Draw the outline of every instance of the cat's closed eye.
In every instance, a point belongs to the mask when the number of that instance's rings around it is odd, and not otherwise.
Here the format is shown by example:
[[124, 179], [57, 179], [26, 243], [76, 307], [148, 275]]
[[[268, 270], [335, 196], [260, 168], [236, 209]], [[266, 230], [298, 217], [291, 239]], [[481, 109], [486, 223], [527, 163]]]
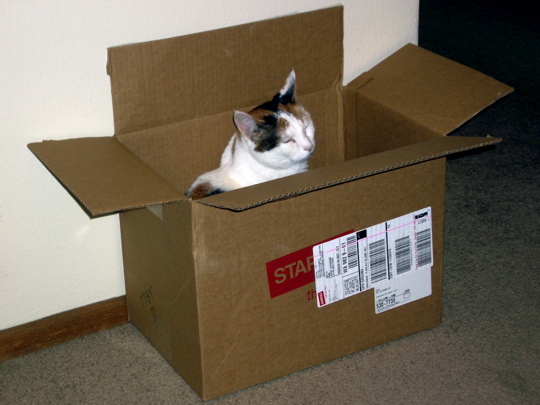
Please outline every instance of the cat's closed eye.
[[283, 140], [282, 143], [286, 143], [295, 142], [294, 139], [285, 139], [287, 140]]

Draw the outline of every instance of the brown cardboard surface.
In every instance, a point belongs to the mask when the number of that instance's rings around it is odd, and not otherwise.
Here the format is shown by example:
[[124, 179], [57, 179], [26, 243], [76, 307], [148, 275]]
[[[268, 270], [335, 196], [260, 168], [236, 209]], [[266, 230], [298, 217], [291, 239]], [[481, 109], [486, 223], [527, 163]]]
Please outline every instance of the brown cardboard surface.
[[406, 142], [416, 142], [446, 135], [457, 128], [491, 104], [513, 91], [511, 87], [479, 72], [414, 45], [408, 44], [373, 68], [347, 85], [346, 134], [347, 159], [363, 156], [401, 146]]
[[[294, 68], [299, 79], [298, 96], [331, 88], [342, 81], [343, 45], [342, 6], [322, 10], [174, 38], [110, 48], [108, 66], [111, 82], [116, 135], [163, 125], [255, 105], [272, 97], [279, 89], [290, 70]], [[317, 52], [305, 44], [316, 44]]]
[[[114, 138], [80, 138], [68, 140], [29, 144], [29, 148], [58, 179], [92, 217], [158, 204], [163, 204], [184, 199], [180, 190], [173, 187]], [[500, 142], [499, 138], [459, 137], [433, 139], [358, 159], [333, 164], [293, 176], [205, 198], [197, 203], [239, 211], [274, 201], [287, 198], [398, 168], [472, 149], [490, 145]], [[179, 176], [170, 166], [164, 165], [159, 157], [170, 155], [172, 167], [181, 163], [186, 167], [189, 157], [180, 143], [168, 142], [156, 142], [156, 137], [142, 137], [135, 134], [128, 143], [137, 152], [141, 153], [146, 161], [157, 162], [156, 170], [162, 169], [165, 175]], [[163, 135], [167, 140], [171, 128], [164, 128]], [[335, 148], [332, 162], [336, 161], [339, 151]], [[185, 179], [180, 185], [186, 184]]]
[[370, 79], [358, 89], [361, 94], [389, 107], [445, 135], [452, 131], [492, 103], [511, 92], [512, 88], [479, 72], [414, 45], [408, 44], [366, 73]]
[[163, 206], [163, 219], [159, 218], [146, 209], [122, 212], [120, 218], [127, 302], [130, 320], [136, 325], [167, 360], [197, 392], [202, 392], [202, 376], [201, 345], [199, 327], [199, 313], [197, 297], [197, 285], [193, 255], [191, 203], [186, 200]]
[[[444, 184], [439, 181], [445, 170], [444, 158], [381, 174], [240, 212], [218, 210], [199, 204], [194, 206], [197, 241], [195, 249], [195, 264], [198, 269], [200, 328], [205, 376], [203, 397], [208, 398], [269, 379], [434, 326], [440, 322], [440, 297], [444, 203]], [[320, 309], [314, 300], [308, 300], [307, 293], [313, 284], [269, 300], [269, 288], [263, 263], [350, 229], [359, 229], [431, 205], [434, 215], [434, 253], [436, 258], [432, 271], [433, 292], [430, 297], [384, 314], [375, 315], [373, 293], [369, 291]], [[356, 322], [349, 322], [353, 313]], [[261, 241], [261, 228], [265, 235]]]
[[100, 137], [96, 138], [81, 138], [58, 141], [46, 141], [27, 145], [36, 156], [73, 196], [91, 217], [109, 214], [125, 209], [135, 208], [148, 205], [165, 203], [182, 199], [183, 195], [172, 187], [161, 177], [146, 165], [115, 139], [111, 137]]
[[[436, 159], [289, 199], [279, 201], [242, 212], [235, 212], [183, 201], [165, 206], [163, 221], [146, 210], [129, 211], [121, 215], [126, 272], [126, 285], [131, 319], [202, 398], [208, 399], [435, 326], [440, 323], [444, 203], [444, 159]], [[433, 207], [433, 241], [435, 262], [432, 271], [432, 296], [380, 315], [375, 315], [373, 292], [369, 291], [320, 309], [307, 295], [312, 284], [270, 300], [264, 263], [352, 228], [360, 229], [426, 206]], [[349, 322], [353, 312], [356, 322]]]
[[361, 159], [356, 159], [338, 163], [328, 167], [313, 170], [293, 176], [229, 192], [208, 197], [197, 201], [197, 203], [239, 211], [274, 201], [299, 195], [381, 173], [420, 163], [429, 160], [436, 159], [456, 153], [499, 143], [502, 139], [487, 137], [450, 137], [446, 138], [438, 138], [367, 156]]
[[[225, 112], [193, 119], [145, 130], [119, 135], [116, 138], [181, 192], [185, 191], [198, 175], [218, 167], [221, 155], [235, 130], [232, 120], [233, 110]], [[314, 153], [309, 162], [310, 168], [329, 166], [344, 159], [344, 148], [342, 123], [343, 111], [341, 87], [333, 88], [300, 96], [299, 100], [312, 114], [317, 134], [317, 145]], [[275, 82], [275, 87], [280, 86], [280, 82]], [[254, 108], [250, 105], [247, 109]]]

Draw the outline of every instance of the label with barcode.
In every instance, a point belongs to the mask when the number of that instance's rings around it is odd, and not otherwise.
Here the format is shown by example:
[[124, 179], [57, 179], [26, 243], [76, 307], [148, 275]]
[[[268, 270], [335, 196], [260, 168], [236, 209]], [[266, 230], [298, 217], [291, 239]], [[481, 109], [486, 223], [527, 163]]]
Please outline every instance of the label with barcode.
[[315, 246], [313, 248], [317, 295], [317, 305], [321, 307], [373, 288], [375, 297], [375, 312], [379, 313], [422, 298], [431, 294], [431, 267], [433, 263], [431, 208], [430, 207], [348, 234]]

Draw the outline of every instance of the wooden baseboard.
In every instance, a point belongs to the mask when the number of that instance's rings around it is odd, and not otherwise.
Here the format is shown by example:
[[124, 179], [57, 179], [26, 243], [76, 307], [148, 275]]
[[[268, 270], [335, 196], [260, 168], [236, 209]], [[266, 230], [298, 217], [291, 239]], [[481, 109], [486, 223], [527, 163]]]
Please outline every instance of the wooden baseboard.
[[128, 319], [126, 304], [126, 297], [122, 296], [75, 309], [12, 328], [0, 331], [0, 362], [75, 339], [127, 323]]

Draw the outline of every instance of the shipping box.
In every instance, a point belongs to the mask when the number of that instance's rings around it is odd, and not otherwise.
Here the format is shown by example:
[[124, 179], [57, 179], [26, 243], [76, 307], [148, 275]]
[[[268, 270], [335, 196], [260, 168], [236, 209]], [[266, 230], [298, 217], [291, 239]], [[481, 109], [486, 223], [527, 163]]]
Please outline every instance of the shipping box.
[[[32, 143], [29, 147], [91, 217], [120, 213], [126, 292], [130, 319], [200, 396], [209, 399], [436, 326], [441, 322], [441, 297], [445, 184], [445, 155], [497, 143], [500, 139], [444, 136], [511, 90], [507, 85], [410, 44], [342, 89], [343, 8], [332, 8], [181, 37], [109, 48], [108, 72], [111, 78], [115, 136]], [[291, 68], [296, 70], [298, 98], [313, 115], [317, 144], [308, 172], [195, 201], [186, 200], [183, 193], [198, 174], [217, 167], [221, 153], [234, 130], [231, 117], [234, 109], [248, 110], [275, 95]], [[343, 300], [328, 304], [333, 297], [315, 288], [331, 274], [312, 246], [358, 230], [358, 236], [375, 226], [414, 213], [413, 224], [429, 211], [430, 239], [423, 238], [428, 267], [422, 282], [426, 292], [407, 301], [416, 288], [415, 281], [401, 294], [394, 293], [376, 300], [381, 290], [349, 283]], [[391, 266], [403, 267], [404, 247], [396, 242], [394, 256], [390, 244], [376, 265], [390, 273]], [[368, 263], [373, 276], [375, 258], [364, 255], [355, 241], [356, 259], [348, 267]]]

